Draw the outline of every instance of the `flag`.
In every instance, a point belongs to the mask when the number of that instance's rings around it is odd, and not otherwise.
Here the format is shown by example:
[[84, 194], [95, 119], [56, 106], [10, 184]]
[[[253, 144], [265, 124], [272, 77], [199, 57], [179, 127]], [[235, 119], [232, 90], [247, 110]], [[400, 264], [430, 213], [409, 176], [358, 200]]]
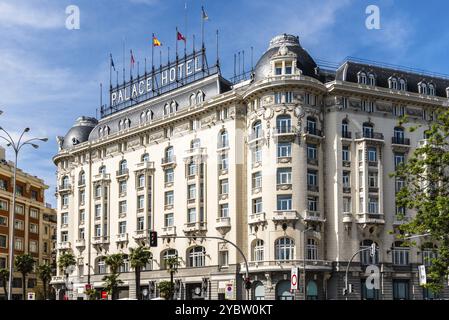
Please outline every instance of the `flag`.
[[202, 16], [203, 20], [209, 20], [209, 18], [206, 12], [205, 11], [203, 5], [202, 7]]
[[161, 42], [154, 36], [153, 37], [153, 45], [154, 47], [161, 46], [162, 46]]
[[177, 32], [177, 39], [178, 41], [180, 40], [184, 40], [182, 41], [186, 42], [186, 38], [178, 31]]
[[130, 62], [131, 64], [131, 68], [133, 68], [135, 63], [135, 61], [132, 50], [130, 50], [131, 57], [130, 60], [131, 58]]
[[116, 71], [114, 62], [112, 56], [112, 54], [110, 54], [111, 63], [111, 67], [115, 70], [113, 71]]

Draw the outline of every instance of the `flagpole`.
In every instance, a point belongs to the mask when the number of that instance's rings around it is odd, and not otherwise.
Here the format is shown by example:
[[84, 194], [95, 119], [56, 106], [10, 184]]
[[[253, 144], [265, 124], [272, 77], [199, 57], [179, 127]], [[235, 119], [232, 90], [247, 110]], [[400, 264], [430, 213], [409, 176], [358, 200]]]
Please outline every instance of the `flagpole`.
[[109, 66], [110, 72], [110, 88], [112, 88], [112, 55], [110, 52], [110, 62]]
[[[187, 18], [188, 20], [187, 15], [187, 2], [185, 2], [185, 39], [189, 38], [188, 37], [188, 29]], [[184, 55], [186, 59], [186, 40], [184, 40]]]
[[125, 83], [125, 39], [123, 36], [123, 83]]
[[178, 59], [178, 27], [176, 27], [176, 48], [175, 46], [176, 50], [176, 62]]
[[132, 50], [130, 50], [130, 78], [132, 81], [132, 68], [133, 70], [132, 57], [133, 57]]
[[216, 63], [218, 73], [220, 71], [219, 54], [219, 32], [217, 28], [216, 33]]

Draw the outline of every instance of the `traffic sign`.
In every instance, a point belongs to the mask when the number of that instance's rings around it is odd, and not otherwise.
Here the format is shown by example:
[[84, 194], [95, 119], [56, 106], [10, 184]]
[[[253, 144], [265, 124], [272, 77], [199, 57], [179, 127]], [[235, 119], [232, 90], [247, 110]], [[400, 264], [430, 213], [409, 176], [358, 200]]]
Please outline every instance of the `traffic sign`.
[[92, 285], [90, 284], [86, 284], [85, 287], [86, 292], [87, 291], [92, 289]]
[[291, 272], [291, 290], [297, 290], [298, 288], [298, 268], [296, 267], [292, 267]]
[[101, 299], [106, 300], [108, 299], [108, 293], [106, 291], [102, 291], [101, 294]]
[[35, 293], [33, 292], [28, 292], [27, 296], [27, 300], [35, 300]]
[[225, 294], [225, 298], [229, 300], [232, 299], [233, 299], [233, 294], [234, 288], [233, 290], [233, 285], [232, 283], [228, 283], [227, 285], [226, 283]]

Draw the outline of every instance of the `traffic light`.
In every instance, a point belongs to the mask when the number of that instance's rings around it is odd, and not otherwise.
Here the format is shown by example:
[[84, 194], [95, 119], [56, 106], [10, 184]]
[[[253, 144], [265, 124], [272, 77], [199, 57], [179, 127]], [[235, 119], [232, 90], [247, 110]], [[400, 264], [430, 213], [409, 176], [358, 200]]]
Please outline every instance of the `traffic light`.
[[150, 247], [157, 247], [157, 232], [155, 231], [151, 231], [150, 234]]
[[250, 278], [248, 277], [249, 278], [245, 278], [244, 283], [245, 281], [245, 288], [246, 290], [250, 290], [251, 288], [252, 283], [251, 282]]

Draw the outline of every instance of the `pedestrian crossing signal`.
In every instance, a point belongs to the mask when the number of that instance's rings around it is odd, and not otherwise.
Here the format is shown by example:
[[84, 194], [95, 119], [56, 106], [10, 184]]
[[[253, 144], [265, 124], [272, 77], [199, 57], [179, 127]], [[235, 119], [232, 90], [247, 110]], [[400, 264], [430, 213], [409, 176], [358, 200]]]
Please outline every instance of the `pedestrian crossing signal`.
[[157, 232], [153, 231], [151, 231], [150, 234], [150, 247], [157, 247]]

